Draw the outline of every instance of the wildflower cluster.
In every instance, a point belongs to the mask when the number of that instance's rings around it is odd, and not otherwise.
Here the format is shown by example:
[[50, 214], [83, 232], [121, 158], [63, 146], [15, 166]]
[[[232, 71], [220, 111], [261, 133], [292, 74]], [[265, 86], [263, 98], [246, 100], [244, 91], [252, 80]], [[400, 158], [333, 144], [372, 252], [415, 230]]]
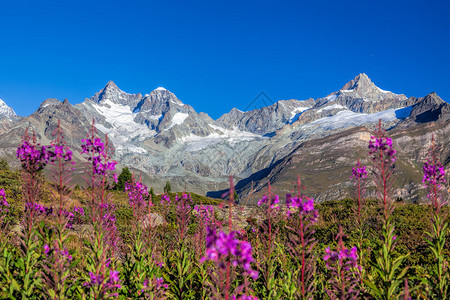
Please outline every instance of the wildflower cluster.
[[427, 197], [432, 197], [433, 191], [433, 187], [440, 191], [441, 185], [446, 183], [445, 175], [445, 171], [444, 167], [440, 161], [431, 157], [429, 157], [423, 166], [423, 170], [424, 174], [422, 182], [425, 184], [425, 187], [431, 190]]
[[115, 249], [119, 240], [119, 235], [116, 224], [117, 219], [115, 213], [115, 208], [114, 204], [110, 204], [104, 203], [106, 204], [100, 204], [100, 208], [104, 213], [101, 219], [101, 225], [104, 232], [104, 239], [107, 245], [111, 246], [111, 249]]
[[43, 169], [50, 159], [50, 154], [47, 150], [48, 146], [42, 146], [38, 143], [32, 142], [29, 138], [22, 141], [21, 145], [17, 148], [16, 155], [22, 165], [22, 169], [29, 171], [38, 171]]
[[69, 147], [65, 145], [60, 145], [52, 143], [49, 156], [50, 156], [50, 162], [54, 162], [57, 158], [60, 158], [68, 162], [72, 161], [73, 155], [73, 153]]
[[148, 198], [148, 194], [149, 195], [147, 186], [146, 186], [140, 182], [136, 181], [133, 180], [130, 184], [130, 182], [126, 182], [125, 185], [125, 190], [128, 194], [129, 203], [131, 207], [143, 207], [146, 205], [146, 201], [144, 201]]
[[395, 156], [396, 152], [393, 148], [392, 139], [385, 136], [383, 132], [380, 130], [378, 136], [371, 136], [369, 143], [369, 156], [371, 156], [373, 160], [380, 158], [384, 159], [386, 163], [390, 161], [395, 162], [396, 158]]
[[252, 250], [250, 243], [235, 238], [236, 233], [231, 231], [228, 235], [221, 230], [218, 234], [213, 230], [208, 227], [206, 239], [206, 251], [205, 255], [201, 260], [201, 262], [208, 260], [219, 263], [219, 268], [226, 268], [224, 262], [230, 260], [233, 267], [241, 266], [244, 270], [246, 274], [255, 279], [258, 277], [258, 272], [251, 268], [251, 262], [253, 261]]
[[6, 196], [5, 191], [4, 189], [0, 189], [0, 209], [4, 209], [4, 208], [9, 206], [9, 204], [8, 204]]
[[52, 216], [54, 211], [53, 212], [53, 207], [47, 207], [41, 204], [37, 203], [32, 204], [34, 203], [27, 202], [25, 205], [25, 212], [34, 212], [36, 216]]
[[368, 174], [365, 166], [362, 165], [358, 159], [358, 161], [354, 167], [352, 169], [352, 174], [351, 179], [353, 179], [357, 180], [358, 178], [363, 179], [367, 178], [368, 176]]
[[41, 170], [49, 163], [53, 163], [59, 157], [67, 161], [71, 161], [73, 153], [68, 146], [62, 145], [58, 145], [53, 143], [49, 146], [42, 146], [29, 138], [25, 138], [19, 146], [16, 151], [16, 156], [21, 163], [24, 170], [34, 170], [36, 171]]
[[100, 138], [89, 138], [87, 139], [82, 139], [82, 154], [88, 154], [88, 160], [92, 162], [93, 170], [95, 174], [102, 175], [106, 175], [108, 170], [112, 171], [115, 170], [115, 165], [116, 167], [117, 162], [107, 160], [106, 148], [104, 143], [102, 142]]
[[148, 278], [145, 279], [143, 283], [143, 287], [140, 291], [140, 293], [146, 297], [146, 299], [161, 299], [163, 298], [166, 291], [169, 287], [169, 285], [168, 284], [164, 282], [164, 278], [155, 276], [152, 280]]
[[109, 273], [109, 279], [105, 280], [105, 276], [103, 274], [99, 274], [97, 275], [89, 271], [90, 281], [84, 283], [83, 285], [87, 287], [101, 287], [106, 290], [120, 289], [121, 288], [119, 276], [119, 272], [112, 269]]
[[[423, 183], [427, 186], [434, 207], [431, 231], [427, 233], [430, 255], [421, 256], [419, 260], [427, 260], [423, 268], [408, 268], [407, 264], [417, 259], [406, 260], [403, 237], [396, 231], [391, 189], [396, 158], [391, 140], [381, 128], [381, 122], [368, 145], [372, 164], [371, 172], [384, 208], [384, 219], [366, 221], [364, 215], [377, 209], [365, 203], [363, 197], [369, 170], [358, 160], [351, 170], [351, 178], [357, 189], [357, 215], [348, 214], [347, 201], [337, 207], [332, 203], [317, 204], [314, 200], [302, 194], [303, 187], [298, 176], [296, 195], [286, 194], [287, 216], [279, 198], [268, 183], [268, 191], [252, 209], [234, 201], [235, 190], [230, 176], [228, 223], [222, 205], [202, 205], [216, 201], [201, 202], [187, 193], [168, 193], [161, 195], [161, 203], [155, 202], [155, 211], [147, 187], [141, 182], [133, 179], [125, 184], [129, 207], [123, 208], [119, 201], [113, 202], [119, 192], [111, 190], [108, 172], [114, 169], [115, 165], [108, 153], [108, 142], [98, 138], [93, 124], [89, 137], [82, 142], [82, 151], [92, 168], [85, 189], [86, 199], [80, 199], [92, 218], [86, 218], [84, 206], [70, 208], [80, 195], [66, 179], [73, 175], [64, 167], [73, 160], [73, 153], [65, 143], [58, 122], [57, 137], [49, 146], [41, 146], [34, 138], [25, 138], [16, 153], [24, 169], [22, 176], [23, 203], [25, 208], [19, 234], [12, 234], [1, 222], [6, 215], [9, 221], [15, 218], [9, 211], [17, 212], [16, 206], [19, 201], [8, 203], [4, 189], [0, 189], [0, 297], [11, 299], [43, 298], [48, 299], [220, 299], [232, 300], [279, 299], [356, 299], [360, 298], [381, 299], [418, 298], [449, 299], [449, 291], [447, 210], [439, 190], [445, 182], [445, 171], [434, 148], [424, 165]], [[50, 206], [39, 188], [45, 181], [43, 169], [48, 163], [55, 170], [52, 184], [47, 185], [53, 194], [51, 201], [59, 201], [59, 205]], [[352, 232], [348, 241], [356, 244], [344, 245], [342, 226], [339, 231], [337, 243], [329, 238], [344, 215], [343, 225]], [[133, 221], [143, 227], [129, 233], [130, 225]], [[69, 230], [77, 223], [77, 239], [73, 239]], [[232, 223], [241, 217], [250, 226], [244, 227], [245, 222]], [[368, 235], [379, 228], [380, 237]], [[320, 223], [318, 209], [323, 210]], [[410, 292], [408, 278], [414, 287]], [[132, 208], [133, 218], [126, 213]], [[232, 215], [239, 209], [243, 214]], [[89, 228], [89, 234], [85, 234], [84, 228]], [[395, 249], [397, 242], [402, 246]], [[117, 212], [114, 203], [120, 207]]]
[[331, 288], [327, 292], [331, 299], [350, 299], [357, 299], [359, 292], [356, 288], [359, 281], [360, 273], [363, 269], [358, 264], [358, 259], [357, 248], [347, 249], [343, 243], [343, 233], [341, 226], [337, 237], [338, 239], [338, 246], [336, 251], [332, 251], [329, 247], [325, 249], [325, 254], [323, 258], [326, 264], [326, 268], [331, 271], [333, 277], [330, 281]]
[[271, 196], [269, 201], [269, 197], [266, 195], [265, 195], [260, 199], [259, 199], [257, 204], [260, 206], [265, 204], [270, 206], [271, 209], [275, 209], [279, 210], [280, 209], [279, 204], [279, 196], [275, 194], [276, 195], [271, 195]]
[[443, 184], [446, 182], [445, 177], [445, 171], [443, 166], [441, 162], [432, 163], [431, 158], [427, 158], [429, 159], [424, 163], [423, 170], [424, 172], [423, 183], [425, 183], [426, 187], [436, 184]]
[[308, 217], [309, 220], [313, 223], [317, 222], [318, 220], [318, 212], [314, 207], [314, 199], [304, 196], [298, 196], [294, 197], [293, 198], [291, 194], [286, 194], [286, 204], [288, 208], [287, 215], [290, 216], [294, 210], [296, 210], [302, 215]]
[[[356, 246], [351, 249], [348, 249], [344, 247], [338, 251], [331, 251], [329, 246], [325, 250], [324, 261], [325, 261], [328, 267], [330, 267], [332, 263], [336, 262], [337, 261], [342, 262], [344, 265], [348, 264], [348, 268], [352, 267], [357, 268], [357, 261], [358, 257], [357, 252], [357, 248]], [[344, 263], [343, 263], [344, 261], [348, 261]]]
[[6, 215], [9, 211], [8, 206], [9, 208], [9, 204], [7, 201], [6, 195], [4, 189], [0, 189], [0, 227], [4, 225], [3, 222], [3, 220]]
[[145, 208], [148, 204], [148, 206], [153, 206], [153, 204], [150, 200], [146, 201], [149, 197], [147, 186], [140, 182], [134, 180], [134, 177], [131, 182], [125, 182], [125, 191], [128, 195], [129, 204], [132, 208], [134, 220], [133, 224], [133, 228], [136, 229], [137, 224], [139, 227], [140, 222], [143, 217], [145, 213]]
[[58, 248], [60, 247], [51, 247], [47, 244], [45, 244], [43, 248], [44, 249], [44, 253], [48, 258], [50, 255], [54, 255], [55, 257], [59, 257], [58, 260], [67, 260], [68, 262], [72, 261], [73, 258], [69, 253], [67, 249], [68, 248], [60, 249]]
[[195, 205], [193, 211], [201, 221], [205, 225], [209, 224], [210, 222], [214, 220], [214, 209], [212, 206], [208, 205]]
[[166, 206], [170, 206], [171, 202], [169, 195], [165, 194], [162, 194], [161, 197], [161, 205]]

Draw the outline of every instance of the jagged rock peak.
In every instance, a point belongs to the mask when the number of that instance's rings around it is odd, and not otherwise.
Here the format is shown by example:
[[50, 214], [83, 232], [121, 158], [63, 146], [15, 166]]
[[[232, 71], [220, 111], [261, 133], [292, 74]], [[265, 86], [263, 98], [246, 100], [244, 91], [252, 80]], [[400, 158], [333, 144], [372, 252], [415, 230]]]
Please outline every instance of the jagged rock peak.
[[112, 80], [108, 81], [108, 82], [105, 87], [105, 89], [115, 89], [119, 90], [119, 89], [115, 83]]
[[0, 118], [3, 117], [12, 118], [17, 116], [13, 109], [6, 104], [1, 98], [0, 100]]
[[444, 103], [445, 101], [440, 98], [436, 93], [437, 92], [433, 92], [424, 97], [423, 101], [427, 101], [434, 102], [438, 104]]
[[41, 103], [39, 108], [43, 108], [51, 105], [57, 105], [61, 103], [58, 99], [54, 98], [48, 98], [46, 99]]
[[130, 94], [123, 91], [119, 89], [117, 85], [113, 81], [109, 81], [104, 88], [92, 96], [89, 100], [93, 102], [102, 104], [106, 101], [110, 101], [117, 104], [123, 105], [134, 106], [138, 103], [142, 96], [141, 94]]
[[362, 74], [357, 75], [354, 79], [344, 85], [344, 86], [341, 90], [347, 91], [351, 91], [352, 90], [363, 94], [373, 92], [373, 91], [386, 92], [377, 87], [365, 73], [360, 73]]
[[234, 107], [233, 107], [231, 111], [230, 110], [230, 114], [231, 112], [241, 114], [242, 114], [246, 113], [242, 111]]
[[[382, 101], [393, 100], [397, 102], [402, 101], [407, 99], [406, 95], [392, 93], [392, 92], [383, 90], [376, 86], [371, 80], [365, 73], [361, 73], [352, 80], [344, 85], [342, 89], [331, 94], [325, 98], [326, 102], [336, 99], [337, 95], [337, 100], [341, 99], [341, 102], [347, 102], [352, 99], [354, 100], [373, 101], [377, 102]], [[348, 107], [347, 103], [342, 103]]]
[[184, 104], [177, 98], [175, 94], [163, 87], [159, 87], [155, 89], [148, 95], [144, 95], [146, 96], [143, 98], [148, 98], [152, 100], [152, 101], [165, 102], [169, 102], [169, 101], [180, 105]]

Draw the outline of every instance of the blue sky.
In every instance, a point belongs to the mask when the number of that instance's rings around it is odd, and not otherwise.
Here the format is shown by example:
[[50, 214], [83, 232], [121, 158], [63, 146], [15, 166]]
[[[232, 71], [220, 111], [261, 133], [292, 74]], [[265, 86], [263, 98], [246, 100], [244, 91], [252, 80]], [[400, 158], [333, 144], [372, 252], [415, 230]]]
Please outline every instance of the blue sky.
[[147, 93], [161, 85], [173, 92], [185, 103], [216, 118], [234, 107], [244, 109], [262, 90], [274, 100], [318, 98], [337, 90], [359, 73], [364, 72], [382, 89], [419, 97], [435, 91], [445, 100], [450, 101], [450, 5], [448, 1], [251, 1], [150, 1], [146, 0], [138, 1], [24, 1], [0, 0], [0, 97], [20, 115], [30, 115], [45, 98], [69, 99], [70, 103], [78, 103], [91, 96], [112, 79], [122, 90], [131, 93]]

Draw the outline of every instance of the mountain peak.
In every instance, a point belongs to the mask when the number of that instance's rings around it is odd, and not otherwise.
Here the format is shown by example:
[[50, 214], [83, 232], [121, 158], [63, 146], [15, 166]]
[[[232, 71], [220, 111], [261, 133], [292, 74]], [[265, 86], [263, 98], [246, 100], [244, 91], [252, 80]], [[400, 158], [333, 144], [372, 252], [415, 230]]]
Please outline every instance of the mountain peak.
[[362, 74], [357, 75], [354, 79], [344, 85], [342, 89], [336, 93], [352, 95], [358, 97], [365, 99], [372, 100], [377, 100], [389, 98], [402, 98], [406, 99], [406, 96], [402, 94], [399, 95], [382, 89], [375, 85], [371, 80], [365, 73], [360, 73]]
[[434, 102], [438, 104], [445, 103], [445, 101], [440, 98], [436, 93], [437, 92], [433, 92], [427, 95], [422, 99], [425, 101]]
[[358, 75], [352, 80], [344, 85], [344, 87], [340, 90], [357, 90], [355, 91], [361, 90], [365, 90], [370, 89], [377, 88], [375, 85], [365, 73], [361, 73]]
[[95, 94], [89, 100], [93, 102], [101, 104], [106, 101], [110, 101], [117, 104], [124, 105], [135, 106], [139, 101], [141, 97], [141, 94], [135, 95], [127, 93], [118, 88], [118, 87], [113, 81], [109, 81], [105, 86], [105, 87]]
[[0, 100], [0, 117], [6, 116], [6, 117], [10, 118], [15, 117], [17, 116], [13, 109], [6, 104], [1, 98]]
[[121, 91], [115, 83], [114, 83], [111, 79], [105, 86], [103, 90], [104, 91]]
[[152, 91], [151, 92], [150, 94], [174, 94], [170, 92], [170, 91], [163, 87], [158, 87]]

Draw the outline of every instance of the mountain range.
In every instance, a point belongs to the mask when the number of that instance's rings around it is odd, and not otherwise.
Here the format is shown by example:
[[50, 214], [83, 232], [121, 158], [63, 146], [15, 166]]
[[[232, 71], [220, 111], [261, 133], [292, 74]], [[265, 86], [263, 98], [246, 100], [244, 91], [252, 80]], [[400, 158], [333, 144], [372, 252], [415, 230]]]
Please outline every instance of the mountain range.
[[[170, 181], [174, 190], [187, 190], [216, 197], [220, 196], [227, 187], [229, 174], [234, 176], [238, 193], [243, 198], [255, 198], [264, 193], [269, 181], [280, 195], [293, 189], [297, 174], [301, 175], [310, 195], [319, 200], [337, 199], [351, 195], [350, 175], [352, 166], [358, 157], [367, 165], [367, 147], [371, 133], [379, 119], [394, 141], [394, 146], [398, 149], [397, 178], [394, 187], [397, 198], [419, 201], [423, 198], [423, 188], [420, 183], [422, 166], [427, 154], [433, 132], [441, 149], [441, 159], [448, 171], [450, 164], [450, 149], [448, 141], [450, 126], [450, 105], [433, 93], [420, 98], [406, 96], [378, 88], [363, 72], [339, 89], [322, 98], [302, 100], [281, 100], [270, 105], [248, 111], [241, 111], [235, 108], [215, 120], [203, 112], [197, 113], [194, 108], [184, 103], [168, 90], [160, 87], [147, 94], [130, 94], [120, 90], [112, 80], [101, 90], [80, 104], [72, 105], [66, 100], [46, 99], [32, 115], [24, 117], [17, 116], [12, 109], [0, 100], [0, 157], [6, 158], [12, 166], [19, 167], [13, 156], [26, 127], [32, 129], [42, 144], [48, 144], [59, 119], [68, 143], [76, 152], [80, 153], [80, 140], [84, 138], [94, 119], [95, 125], [101, 136], [107, 134], [114, 147], [114, 157], [120, 164], [142, 174], [145, 182], [160, 192], [165, 182]], [[82, 161], [82, 157], [77, 154], [75, 160]], [[80, 167], [76, 173], [84, 173]]]

